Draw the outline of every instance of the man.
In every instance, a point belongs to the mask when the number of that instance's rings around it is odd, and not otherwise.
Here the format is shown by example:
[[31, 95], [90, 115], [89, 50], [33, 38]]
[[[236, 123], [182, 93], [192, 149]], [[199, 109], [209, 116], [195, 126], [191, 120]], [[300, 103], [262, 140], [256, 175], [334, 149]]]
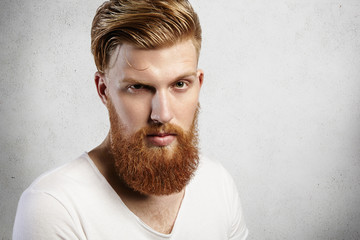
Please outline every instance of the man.
[[220, 164], [199, 156], [198, 150], [197, 117], [199, 106], [198, 99], [204, 76], [203, 71], [197, 68], [201, 42], [201, 30], [198, 18], [187, 0], [115, 0], [106, 2], [98, 9], [92, 25], [92, 51], [98, 71], [94, 76], [98, 95], [109, 111], [110, 132], [102, 144], [72, 162], [40, 177], [23, 193], [19, 203], [13, 234], [13, 239], [246, 239], [247, 229], [244, 223], [236, 187], [232, 179]]

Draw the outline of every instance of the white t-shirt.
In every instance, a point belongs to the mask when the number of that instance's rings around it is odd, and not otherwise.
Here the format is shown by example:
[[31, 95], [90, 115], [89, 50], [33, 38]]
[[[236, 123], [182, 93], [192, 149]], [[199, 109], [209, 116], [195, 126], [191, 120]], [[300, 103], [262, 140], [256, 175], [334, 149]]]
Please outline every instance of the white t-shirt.
[[226, 239], [246, 239], [248, 232], [244, 221], [237, 189], [231, 177], [220, 163], [211, 161], [201, 156], [200, 163], [195, 175], [186, 188], [184, 198], [171, 234], [162, 234], [150, 228], [128, 209], [94, 164], [86, 152], [85, 154], [61, 167], [40, 176], [22, 195], [18, 206], [13, 233], [13, 240], [24, 239], [30, 240], [55, 239], [82, 239], [96, 240], [119, 239], [198, 239], [215, 240]]

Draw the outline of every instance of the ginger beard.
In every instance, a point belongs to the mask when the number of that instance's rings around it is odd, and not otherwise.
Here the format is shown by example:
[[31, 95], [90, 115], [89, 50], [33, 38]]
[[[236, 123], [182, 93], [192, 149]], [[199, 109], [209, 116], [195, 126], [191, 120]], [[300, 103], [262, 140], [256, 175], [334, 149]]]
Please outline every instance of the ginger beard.
[[[197, 121], [198, 109], [196, 110], [191, 128], [186, 132], [178, 126], [169, 123], [163, 124], [153, 124], [142, 128], [134, 134], [126, 137], [125, 128], [117, 114], [113, 104], [109, 100], [108, 108], [111, 127], [110, 130], [111, 153], [114, 159], [114, 163], [115, 171], [123, 182], [130, 188], [144, 195], [167, 195], [181, 191], [188, 183], [192, 177], [199, 163], [198, 148], [198, 140]], [[147, 135], [157, 134], [161, 132], [171, 133], [176, 135], [176, 140], [169, 146], [162, 147], [154, 146], [149, 146], [146, 139]]]

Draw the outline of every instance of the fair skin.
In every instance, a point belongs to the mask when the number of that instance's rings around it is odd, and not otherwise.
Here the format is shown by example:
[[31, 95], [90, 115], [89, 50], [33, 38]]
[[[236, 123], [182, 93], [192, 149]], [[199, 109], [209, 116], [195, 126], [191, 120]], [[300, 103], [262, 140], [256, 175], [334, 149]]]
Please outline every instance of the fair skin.
[[[110, 59], [109, 65], [104, 74], [97, 72], [94, 77], [98, 93], [105, 106], [111, 100], [119, 117], [125, 127], [125, 134], [130, 136], [143, 127], [154, 122], [176, 124], [184, 130], [189, 130], [193, 122], [195, 112], [198, 105], [199, 94], [203, 79], [203, 71], [197, 69], [198, 57], [192, 40], [185, 40], [171, 46], [150, 50], [139, 49], [127, 43], [117, 47]], [[144, 196], [124, 186], [114, 171], [108, 149], [110, 148], [109, 137], [107, 137], [102, 144], [88, 153], [90, 157], [129, 209], [144, 222], [155, 230], [162, 233], [170, 233], [173, 226], [184, 195], [184, 191], [165, 196]], [[150, 135], [146, 137], [147, 145], [151, 147], [166, 147], [170, 149], [177, 143], [175, 134], [163, 132], [156, 135]]]

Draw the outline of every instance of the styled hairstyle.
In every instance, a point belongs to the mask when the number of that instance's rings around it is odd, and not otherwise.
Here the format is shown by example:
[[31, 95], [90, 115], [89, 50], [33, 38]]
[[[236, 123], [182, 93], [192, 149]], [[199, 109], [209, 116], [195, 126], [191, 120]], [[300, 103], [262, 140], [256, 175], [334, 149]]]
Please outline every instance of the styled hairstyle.
[[188, 0], [111, 0], [105, 2], [98, 8], [92, 24], [91, 35], [91, 49], [94, 56], [96, 66], [99, 72], [104, 72], [108, 66], [109, 58], [118, 45], [125, 43], [133, 44], [135, 46], [144, 49], [153, 49], [163, 47], [170, 46], [184, 40], [191, 39], [196, 49], [198, 56], [201, 48], [201, 28], [199, 19]]

